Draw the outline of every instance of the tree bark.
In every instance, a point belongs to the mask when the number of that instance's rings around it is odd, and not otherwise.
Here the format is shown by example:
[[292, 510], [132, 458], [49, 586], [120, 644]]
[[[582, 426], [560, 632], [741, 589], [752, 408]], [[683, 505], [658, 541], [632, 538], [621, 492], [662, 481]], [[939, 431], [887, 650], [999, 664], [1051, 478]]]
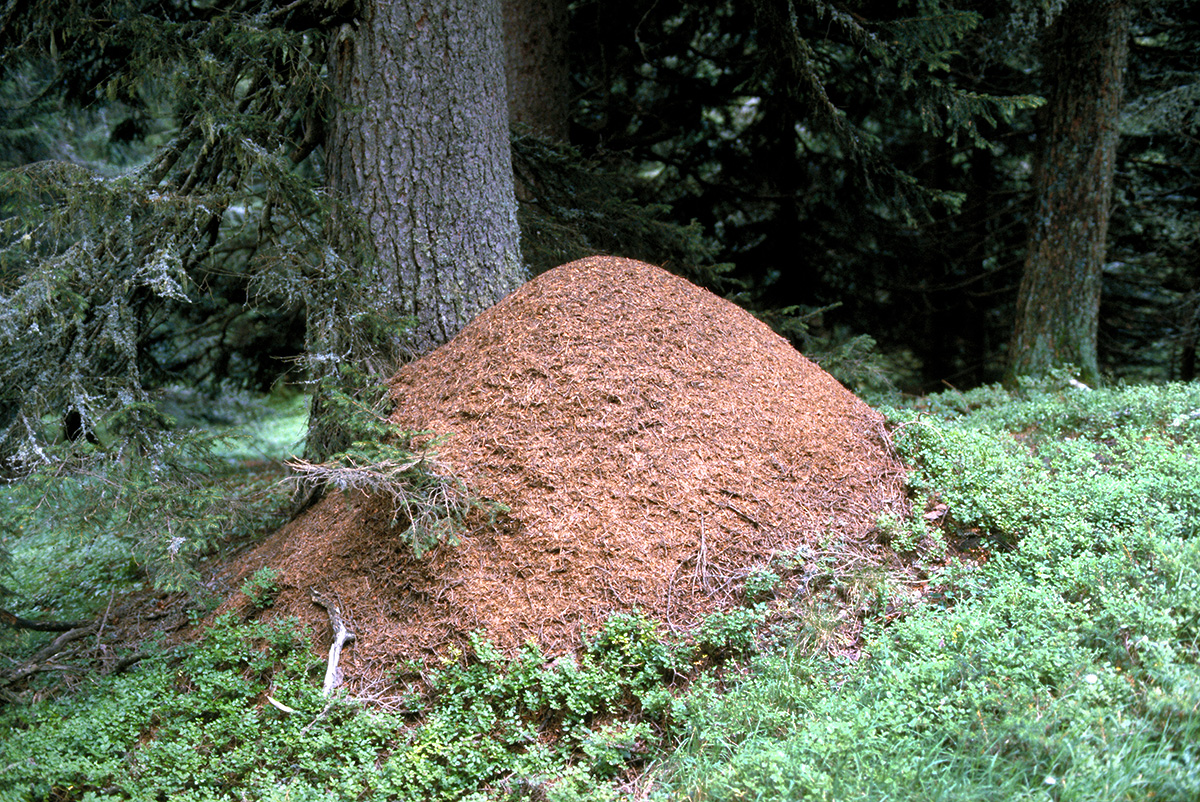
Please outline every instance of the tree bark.
[[331, 51], [331, 77], [338, 102], [327, 143], [326, 174], [331, 191], [364, 220], [375, 255], [367, 275], [393, 312], [415, 322], [402, 345], [415, 356], [446, 342], [474, 317], [517, 287], [523, 279], [509, 141], [499, 0], [362, 0], [362, 19], [357, 27], [344, 26]]
[[1098, 382], [1097, 338], [1100, 294], [1118, 136], [1118, 117], [1129, 48], [1131, 13], [1129, 0], [1073, 1], [1052, 24], [1043, 42], [1043, 67], [1050, 83], [1042, 149], [1035, 174], [1035, 207], [1028, 240], [1024, 273], [1018, 295], [1015, 326], [1009, 350], [1008, 378], [1044, 374], [1053, 368], [1072, 363], [1081, 379], [1091, 386]]
[[[370, 386], [384, 383], [401, 364], [446, 342], [477, 315], [516, 288], [526, 277], [520, 254], [506, 102], [500, 0], [360, 0], [357, 24], [341, 26], [330, 47], [330, 79], [335, 100], [325, 144], [325, 176], [335, 203], [327, 225], [333, 245], [308, 304], [308, 361], [315, 386], [305, 456], [317, 463], [371, 435], [372, 425], [356, 411], [371, 405]], [[298, 511], [320, 496], [320, 487], [294, 499]]]

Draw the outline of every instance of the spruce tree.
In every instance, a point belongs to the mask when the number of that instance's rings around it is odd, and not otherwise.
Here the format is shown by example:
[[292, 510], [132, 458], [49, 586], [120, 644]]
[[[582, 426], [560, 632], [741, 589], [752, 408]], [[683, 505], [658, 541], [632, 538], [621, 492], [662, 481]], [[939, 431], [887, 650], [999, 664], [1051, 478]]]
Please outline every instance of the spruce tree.
[[1102, 268], [1105, 260], [1124, 80], [1128, 57], [1132, 10], [1129, 0], [1109, 0], [1099, 3], [1073, 1], [1057, 14], [1041, 36], [1042, 68], [1053, 77], [1043, 125], [1043, 143], [1034, 180], [1035, 200], [1009, 356], [1009, 377], [1046, 374], [1055, 367], [1073, 365], [1084, 384], [1095, 385], [1100, 381], [1097, 350]]

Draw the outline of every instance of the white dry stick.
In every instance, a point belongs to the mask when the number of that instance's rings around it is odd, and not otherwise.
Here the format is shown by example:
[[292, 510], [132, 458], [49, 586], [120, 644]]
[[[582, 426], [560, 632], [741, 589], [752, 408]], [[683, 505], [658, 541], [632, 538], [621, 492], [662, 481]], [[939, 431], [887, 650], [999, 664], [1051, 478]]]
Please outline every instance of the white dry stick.
[[267, 694], [266, 698], [269, 703], [281, 711], [288, 714], [293, 714], [299, 711], [275, 699], [271, 696]]
[[700, 539], [698, 551], [696, 559], [696, 575], [706, 592], [711, 592], [710, 576], [708, 571], [707, 550], [705, 533], [704, 518], [703, 514], [700, 515]]
[[348, 629], [343, 621], [337, 604], [319, 593], [315, 588], [310, 588], [310, 596], [313, 602], [326, 609], [329, 615], [331, 628], [333, 635], [323, 687], [323, 694], [328, 697], [339, 680], [337, 667], [343, 645], [355, 640], [355, 634]]

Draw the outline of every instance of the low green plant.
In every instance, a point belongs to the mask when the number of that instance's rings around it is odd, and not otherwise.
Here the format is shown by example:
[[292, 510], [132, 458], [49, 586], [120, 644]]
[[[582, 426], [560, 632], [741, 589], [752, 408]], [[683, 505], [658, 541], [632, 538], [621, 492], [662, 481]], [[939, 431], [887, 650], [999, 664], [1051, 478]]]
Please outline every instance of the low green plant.
[[[1197, 461], [1200, 385], [1176, 385], [1086, 391], [1065, 385], [943, 394], [923, 402], [926, 411], [892, 410], [897, 450], [912, 467], [912, 485], [947, 504], [949, 526], [973, 527], [1005, 546], [983, 564], [953, 562], [924, 581], [924, 600], [902, 616], [873, 623], [868, 608], [862, 656], [853, 663], [797, 647], [756, 655], [742, 681], [727, 689], [702, 681], [673, 703], [686, 738], [656, 771], [664, 797], [721, 800], [764, 799], [1200, 799], [1195, 743], [1200, 727], [1200, 485]], [[884, 521], [896, 544], [907, 546], [904, 521]]]
[[743, 592], [747, 601], [755, 603], [764, 601], [773, 595], [781, 583], [781, 578], [778, 574], [766, 567], [759, 567], [752, 570], [748, 575], [744, 583]]
[[613, 672], [629, 676], [633, 690], [640, 691], [652, 688], [664, 679], [676, 673], [681, 663], [686, 664], [688, 657], [686, 647], [670, 644], [659, 631], [657, 623], [637, 612], [615, 614], [609, 617], [602, 628], [593, 637], [586, 639], [586, 654], [591, 660]]
[[756, 648], [756, 636], [768, 613], [766, 606], [761, 604], [748, 608], [739, 608], [727, 611], [719, 611], [708, 615], [701, 622], [695, 633], [697, 647], [703, 655], [715, 660], [744, 657], [754, 652]]
[[[366, 715], [354, 703], [325, 700], [313, 673], [309, 636], [292, 621], [239, 625], [224, 617], [193, 647], [154, 654], [121, 675], [71, 695], [33, 705], [7, 708], [0, 716], [0, 728], [4, 733], [6, 760], [0, 786], [14, 799], [152, 798], [221, 799], [248, 792], [256, 795], [283, 782], [329, 792], [361, 793], [369, 787], [368, 774], [380, 752], [391, 740], [395, 723], [382, 716]], [[297, 713], [285, 713], [263, 702], [268, 695]]]
[[640, 762], [648, 751], [648, 745], [657, 741], [657, 736], [647, 722], [631, 723], [620, 721], [605, 724], [582, 739], [581, 750], [588, 760], [592, 773], [599, 778], [611, 778], [632, 764]]
[[663, 693], [681, 657], [647, 619], [618, 615], [592, 638], [580, 657], [549, 661], [531, 645], [514, 660], [505, 660], [486, 639], [473, 638], [472, 653], [447, 663], [433, 675], [422, 718], [416, 723], [365, 707], [345, 697], [322, 696], [320, 662], [313, 659], [310, 636], [292, 620], [243, 624], [226, 615], [206, 630], [200, 643], [147, 657], [126, 673], [80, 689], [76, 695], [0, 710], [5, 759], [0, 781], [0, 798], [21, 800], [102, 798], [212, 800], [236, 798], [443, 800], [516, 797], [535, 791], [549, 799], [606, 799], [618, 796], [610, 782], [643, 762], [664, 736], [662, 715], [652, 720], [641, 713], [641, 698]]
[[876, 527], [882, 539], [889, 545], [897, 551], [903, 553], [915, 551], [918, 542], [924, 534], [923, 527], [913, 527], [909, 521], [902, 519], [893, 513], [888, 512], [881, 515], [876, 522]]
[[[600, 630], [587, 639], [583, 654], [549, 661], [535, 646], [528, 645], [515, 660], [505, 660], [490, 642], [477, 635], [471, 639], [472, 652], [446, 665], [433, 677], [430, 702], [422, 726], [413, 734], [423, 756], [436, 755], [438, 763], [445, 766], [441, 788], [464, 794], [488, 788], [502, 796], [525, 794], [533, 789], [551, 799], [608, 798], [613, 792], [604, 782], [640, 763], [664, 735], [661, 728], [669, 719], [661, 715], [666, 682], [688, 663], [688, 649], [666, 642], [652, 622], [639, 615], [613, 615]], [[428, 764], [392, 760], [384, 769], [398, 786], [425, 787], [432, 798], [444, 798], [430, 783]], [[657, 724], [627, 720], [641, 716], [645, 699], [654, 699]]]
[[[880, 567], [846, 566], [836, 541], [770, 563], [747, 584], [770, 594], [771, 576], [804, 571], [802, 596], [728, 611], [702, 621], [686, 645], [638, 614], [617, 615], [586, 637], [579, 652], [552, 660], [531, 646], [511, 660], [480, 636], [433, 674], [404, 719], [320, 693], [320, 667], [303, 632], [290, 625], [237, 624], [224, 618], [195, 646], [155, 654], [121, 675], [81, 684], [74, 695], [0, 710], [0, 797], [20, 799], [180, 798], [201, 799], [617, 799], [639, 771], [638, 786], [663, 799], [1186, 800], [1200, 798], [1200, 536], [1200, 481], [1195, 470], [1200, 397], [1192, 386], [1104, 391], [1025, 388], [1004, 398], [998, 389], [977, 400], [930, 399], [926, 413], [893, 409], [896, 447], [912, 468], [913, 486], [948, 505], [944, 525], [979, 527], [1007, 546], [981, 564], [948, 559], [906, 592], [918, 596], [901, 615], [890, 615], [896, 585]], [[826, 623], [780, 620], [787, 609], [829, 618], [828, 626], [859, 627], [857, 651], [831, 650], [804, 628]], [[926, 524], [893, 520], [896, 538]]]
[[278, 584], [279, 572], [271, 566], [264, 566], [258, 570], [242, 584], [241, 591], [257, 609], [261, 610], [273, 606], [280, 589]]

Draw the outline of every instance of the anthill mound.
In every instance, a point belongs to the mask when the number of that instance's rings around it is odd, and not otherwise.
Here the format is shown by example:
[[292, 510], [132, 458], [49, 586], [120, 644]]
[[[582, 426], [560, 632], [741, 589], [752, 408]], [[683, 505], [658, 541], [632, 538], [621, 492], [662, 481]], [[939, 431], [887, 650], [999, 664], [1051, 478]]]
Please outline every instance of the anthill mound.
[[347, 675], [361, 679], [384, 666], [437, 654], [472, 631], [483, 630], [505, 652], [534, 640], [551, 654], [575, 647], [581, 628], [592, 628], [613, 612], [637, 610], [678, 627], [736, 598], [740, 578], [774, 553], [814, 544], [832, 534], [849, 541], [867, 536], [881, 511], [902, 509], [903, 470], [891, 453], [881, 417], [746, 311], [661, 269], [626, 259], [595, 257], [558, 267], [536, 278], [479, 317], [449, 343], [402, 369], [392, 380], [396, 427], [448, 434], [437, 454], [481, 496], [511, 508], [491, 526], [479, 522], [453, 547], [441, 547], [417, 561], [360, 498], [334, 495], [267, 540], [240, 565], [244, 572], [266, 563], [280, 570], [285, 591], [276, 606], [320, 626], [324, 613], [307, 598], [310, 585], [338, 595], [360, 638], [343, 657]]

